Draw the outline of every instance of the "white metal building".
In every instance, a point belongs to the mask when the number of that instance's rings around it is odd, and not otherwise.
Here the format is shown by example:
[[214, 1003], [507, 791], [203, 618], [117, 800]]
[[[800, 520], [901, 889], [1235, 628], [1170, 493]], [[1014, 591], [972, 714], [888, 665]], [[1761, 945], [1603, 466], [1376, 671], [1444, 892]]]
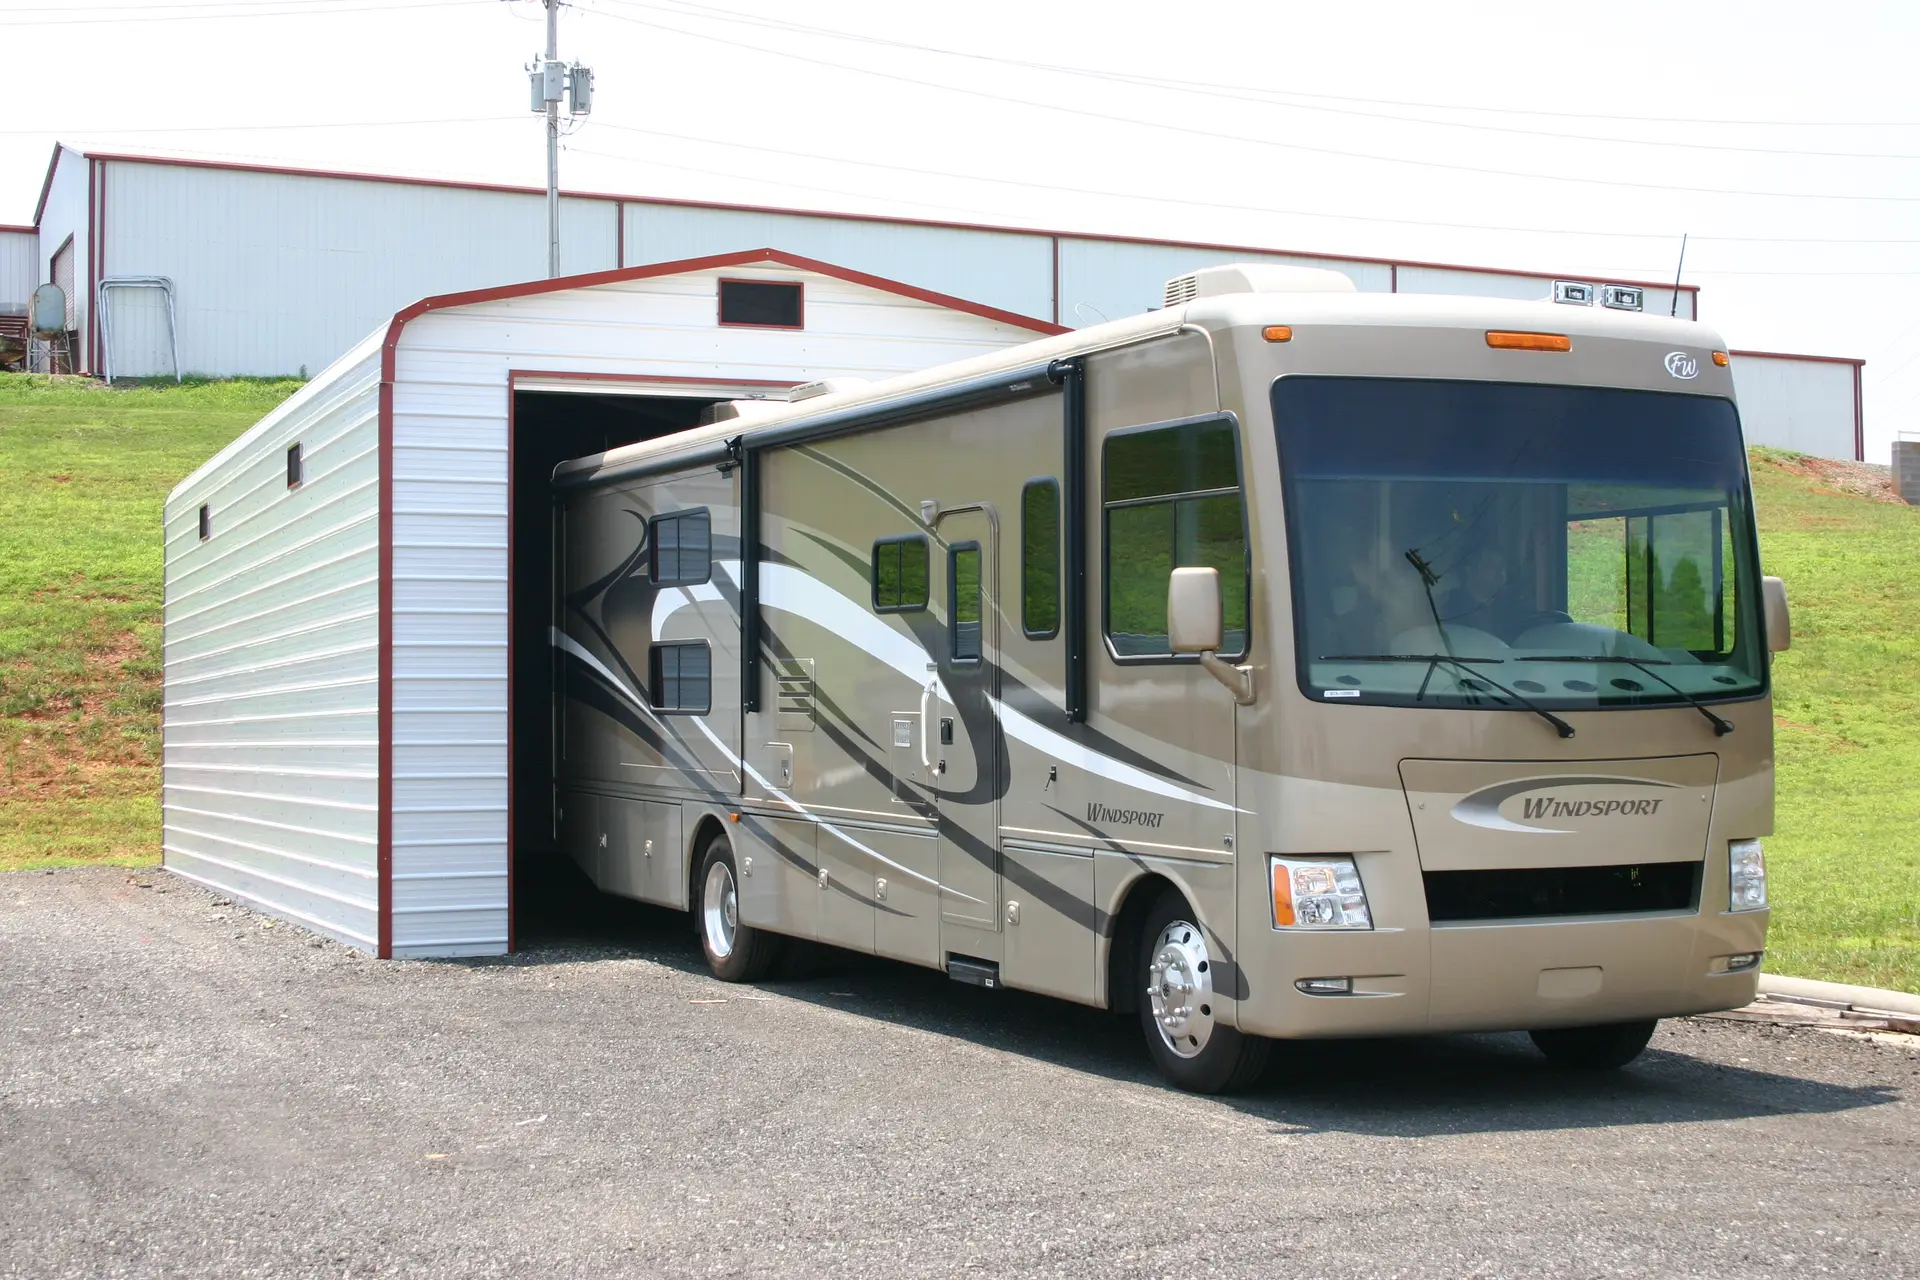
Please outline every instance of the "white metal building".
[[[327, 366], [370, 328], [417, 298], [540, 278], [545, 274], [545, 194], [534, 189], [101, 153], [56, 146], [33, 220], [34, 281], [70, 280], [79, 367], [127, 376], [171, 375], [175, 341], [182, 370], [216, 376], [292, 374]], [[1201, 266], [1241, 260], [1342, 270], [1361, 290], [1540, 298], [1552, 291], [1553, 274], [965, 224], [576, 193], [562, 199], [563, 272], [571, 274], [734, 252], [766, 244], [1071, 329], [1157, 306], [1163, 281]], [[1749, 441], [1842, 458], [1858, 457], [1864, 441], [1857, 361], [1735, 352]], [[1641, 288], [1646, 310], [1699, 318], [1699, 291], [1655, 282], [1592, 280]], [[26, 291], [9, 284], [7, 235], [0, 232], [0, 309], [24, 303]], [[160, 286], [115, 283], [164, 280], [173, 295], [172, 328]]]
[[[497, 954], [510, 948], [514, 761], [547, 737], [547, 699], [523, 682], [544, 679], [551, 566], [547, 480], [556, 461], [692, 424], [707, 406], [832, 377], [890, 377], [1060, 332], [1056, 325], [771, 249], [428, 298], [394, 314], [280, 407], [181, 483], [165, 504], [164, 862], [171, 870], [382, 956]], [[723, 288], [742, 284], [796, 288], [797, 326], [724, 325], [717, 305]], [[523, 773], [545, 787], [545, 756]]]

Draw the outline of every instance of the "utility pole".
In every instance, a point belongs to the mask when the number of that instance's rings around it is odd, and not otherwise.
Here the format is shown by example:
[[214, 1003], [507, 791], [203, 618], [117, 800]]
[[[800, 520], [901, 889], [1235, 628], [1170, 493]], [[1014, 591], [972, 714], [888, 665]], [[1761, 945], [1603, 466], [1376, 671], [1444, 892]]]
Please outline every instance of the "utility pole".
[[[557, 96], [551, 96], [545, 101], [547, 152], [548, 266], [550, 279], [560, 275], [560, 247], [558, 179], [559, 103]], [[558, 64], [557, 41], [557, 23], [559, 0], [545, 0], [546, 43], [544, 67], [552, 67]]]
[[528, 67], [531, 84], [531, 109], [546, 116], [548, 244], [548, 272], [550, 278], [560, 276], [560, 233], [558, 177], [560, 125], [560, 101], [567, 99], [569, 116], [579, 118], [590, 114], [593, 82], [593, 71], [578, 62], [568, 65], [559, 60], [557, 46], [557, 18], [561, 0], [543, 0], [546, 20], [546, 42], [544, 56], [538, 55]]

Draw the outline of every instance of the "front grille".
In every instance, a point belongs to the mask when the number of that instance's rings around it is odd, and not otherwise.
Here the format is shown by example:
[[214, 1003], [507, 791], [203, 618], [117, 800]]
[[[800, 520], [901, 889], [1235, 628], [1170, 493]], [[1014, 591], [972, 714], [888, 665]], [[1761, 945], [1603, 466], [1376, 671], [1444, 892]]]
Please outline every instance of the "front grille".
[[1648, 912], [1694, 910], [1698, 904], [1702, 864], [1696, 861], [1607, 866], [1426, 872], [1424, 878], [1430, 920], [1436, 923], [1543, 917], [1609, 915]]

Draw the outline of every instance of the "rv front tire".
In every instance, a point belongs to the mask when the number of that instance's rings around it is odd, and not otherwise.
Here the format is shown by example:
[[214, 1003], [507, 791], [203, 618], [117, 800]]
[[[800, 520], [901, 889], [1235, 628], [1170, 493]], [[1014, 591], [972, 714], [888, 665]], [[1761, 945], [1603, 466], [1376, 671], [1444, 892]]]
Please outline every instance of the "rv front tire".
[[1586, 1070], [1610, 1070], [1624, 1066], [1638, 1056], [1648, 1044], [1656, 1026], [1656, 1020], [1648, 1019], [1615, 1024], [1537, 1030], [1529, 1033], [1537, 1048], [1552, 1062], [1563, 1067]]
[[694, 922], [709, 969], [715, 977], [728, 982], [752, 982], [764, 978], [778, 954], [779, 937], [743, 924], [739, 921], [737, 879], [730, 846], [724, 834], [715, 834], [704, 847], [695, 883]]
[[1153, 906], [1144, 923], [1138, 960], [1133, 969], [1140, 986], [1139, 1016], [1149, 1052], [1161, 1074], [1181, 1089], [1208, 1094], [1237, 1091], [1256, 1083], [1265, 1067], [1271, 1042], [1214, 1021], [1213, 958], [1192, 911], [1181, 894], [1168, 887]]

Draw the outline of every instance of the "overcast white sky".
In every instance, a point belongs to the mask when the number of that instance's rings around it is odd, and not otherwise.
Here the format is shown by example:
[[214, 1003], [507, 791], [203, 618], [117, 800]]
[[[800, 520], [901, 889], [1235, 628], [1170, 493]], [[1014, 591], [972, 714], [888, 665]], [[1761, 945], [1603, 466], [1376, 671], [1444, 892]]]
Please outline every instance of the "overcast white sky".
[[[1702, 287], [1702, 317], [1737, 347], [1865, 357], [1868, 458], [1884, 462], [1895, 431], [1920, 428], [1920, 159], [1920, 4], [1635, 2], [1583, 5], [1312, 4], [1275, 0], [1146, 5], [1117, 0], [973, 0], [962, 7], [837, 0], [574, 0], [561, 12], [561, 53], [597, 71], [595, 114], [566, 141], [563, 187], [1414, 258], [1586, 275], [1672, 278], [1683, 231], [1691, 234], [1684, 279]], [[0, 223], [30, 222], [51, 143], [542, 185], [545, 153], [521, 66], [544, 39], [538, 0], [0, 0], [9, 108], [0, 124]]]

